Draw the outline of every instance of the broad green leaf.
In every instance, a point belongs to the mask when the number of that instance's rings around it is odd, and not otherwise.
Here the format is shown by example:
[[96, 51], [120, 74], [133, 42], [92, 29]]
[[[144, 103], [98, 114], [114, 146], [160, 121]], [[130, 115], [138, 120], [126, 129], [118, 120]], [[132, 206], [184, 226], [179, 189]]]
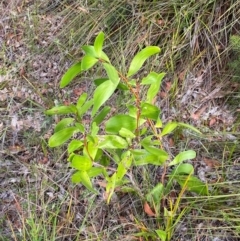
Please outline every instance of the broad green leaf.
[[67, 141], [71, 138], [73, 134], [79, 132], [78, 128], [74, 127], [68, 127], [66, 128], [61, 130], [57, 132], [53, 135], [50, 138], [48, 142], [48, 143], [50, 147], [56, 147], [61, 145]]
[[132, 139], [136, 137], [134, 133], [129, 130], [125, 128], [121, 128], [119, 132], [119, 136], [120, 135], [123, 137], [127, 138], [131, 138]]
[[83, 106], [77, 108], [78, 114], [79, 118], [80, 117], [86, 113], [92, 105], [93, 105], [94, 101], [92, 98], [91, 100], [87, 101], [83, 104]]
[[58, 123], [55, 127], [54, 130], [55, 133], [63, 129], [73, 123], [75, 119], [73, 118], [65, 118], [60, 121]]
[[75, 125], [81, 133], [84, 133], [85, 132], [85, 128], [84, 127], [81, 123], [75, 122]]
[[89, 170], [92, 166], [92, 160], [85, 156], [75, 155], [72, 160], [71, 162], [71, 166], [76, 169], [81, 171], [85, 171]]
[[186, 187], [188, 191], [194, 192], [201, 195], [208, 195], [208, 186], [196, 177], [194, 176], [180, 175], [182, 176], [179, 176], [175, 177], [176, 180], [182, 188], [184, 188]]
[[[85, 156], [89, 156], [89, 159], [90, 157], [93, 161], [95, 159], [98, 149], [97, 143], [90, 141], [87, 143], [87, 150], [85, 146], [84, 150], [83, 148], [83, 152]], [[97, 139], [96, 137], [95, 139]]]
[[69, 154], [77, 150], [81, 147], [83, 146], [83, 142], [79, 140], [72, 140], [68, 145], [68, 154]]
[[90, 45], [86, 45], [82, 46], [82, 48], [86, 55], [87, 55], [97, 58], [97, 54], [95, 49], [94, 46]]
[[175, 129], [177, 128], [178, 124], [177, 122], [168, 122], [164, 127], [161, 133], [161, 137], [162, 136], [166, 135], [170, 133]]
[[190, 175], [194, 173], [194, 168], [191, 164], [187, 163], [183, 163], [185, 164], [181, 164], [174, 169], [171, 174], [171, 175], [173, 178], [178, 175], [184, 175], [182, 174], [189, 175]]
[[108, 76], [111, 81], [115, 86], [116, 84], [116, 88], [118, 86], [120, 79], [117, 71], [111, 64], [105, 63], [103, 65], [105, 70], [106, 70]]
[[148, 90], [147, 95], [147, 102], [152, 103], [155, 97], [158, 93], [161, 85], [162, 80], [165, 75], [165, 73], [162, 73], [158, 74], [154, 72], [152, 72], [146, 78], [148, 79], [144, 80], [143, 78], [142, 84], [148, 83], [152, 83], [151, 84]]
[[105, 61], [109, 63], [110, 63], [110, 61], [107, 55], [102, 51], [101, 50], [100, 57], [95, 50], [94, 46], [88, 45], [84, 45], [86, 46], [82, 46], [82, 48], [86, 55], [89, 55], [96, 58], [100, 58]]
[[71, 66], [63, 76], [60, 82], [60, 88], [63, 88], [69, 84], [77, 75], [81, 73], [82, 69], [81, 71], [81, 62], [79, 62]]
[[154, 231], [157, 233], [159, 239], [160, 237], [161, 241], [166, 241], [167, 239], [167, 232], [163, 230], [158, 229]]
[[94, 93], [94, 98], [93, 96], [94, 102], [92, 112], [92, 118], [95, 115], [98, 110], [111, 96], [114, 92], [117, 86], [116, 84], [113, 84], [111, 80], [107, 80], [109, 81], [105, 81], [104, 83], [97, 87]]
[[183, 127], [190, 129], [195, 132], [199, 134], [202, 134], [199, 130], [191, 125], [184, 123], [180, 122], [179, 121], [178, 126]]
[[146, 197], [147, 201], [154, 204], [153, 206], [159, 206], [160, 203], [163, 195], [164, 188], [162, 183], [158, 183], [147, 195]]
[[160, 111], [158, 107], [148, 103], [143, 103], [141, 107], [141, 117], [143, 117], [151, 119], [157, 121], [159, 117], [160, 113]]
[[135, 74], [142, 66], [145, 61], [151, 56], [160, 52], [160, 48], [156, 46], [148, 46], [142, 50], [135, 56], [130, 64], [130, 66], [128, 72], [127, 77], [129, 77]]
[[122, 179], [127, 172], [130, 167], [131, 167], [132, 161], [132, 156], [130, 152], [129, 151], [125, 153], [124, 152], [123, 158], [119, 164], [118, 165], [117, 171], [116, 174], [116, 180], [122, 180]]
[[75, 173], [74, 173], [71, 178], [73, 183], [82, 183], [86, 188], [94, 193], [97, 193], [96, 190], [93, 189], [91, 181], [89, 176], [87, 172], [85, 171], [79, 171]]
[[186, 160], [194, 159], [196, 156], [196, 152], [192, 150], [187, 150], [189, 151], [184, 151], [178, 154], [173, 160], [173, 161], [170, 162], [168, 166], [170, 166], [178, 164]]
[[82, 71], [85, 71], [89, 69], [95, 65], [98, 61], [98, 59], [96, 59], [96, 58], [89, 55], [85, 55], [82, 59], [81, 63], [81, 67]]
[[106, 106], [99, 112], [100, 113], [96, 115], [93, 120], [93, 124], [95, 121], [96, 125], [100, 125], [101, 123], [110, 111], [112, 109], [108, 106]]
[[152, 154], [147, 151], [143, 149], [134, 149], [136, 150], [132, 150], [131, 152], [134, 158], [134, 165], [136, 166], [140, 166], [150, 164], [159, 166], [163, 164], [168, 158], [168, 156], [166, 156], [166, 153], [161, 153], [161, 155], [156, 155]]
[[93, 122], [91, 126], [91, 136], [95, 137], [98, 133], [100, 128], [97, 126], [96, 122]]
[[98, 148], [103, 149], [124, 149], [128, 147], [128, 142], [127, 144], [126, 140], [121, 137], [114, 135], [100, 135], [102, 136], [98, 136], [99, 143], [98, 144]]
[[141, 84], [142, 85], [150, 85], [155, 83], [158, 82], [158, 76], [159, 74], [155, 72], [150, 72], [147, 76], [142, 79]]
[[77, 104], [77, 109], [78, 109], [83, 105], [87, 98], [87, 93], [83, 93], [78, 99]]
[[90, 177], [95, 177], [103, 173], [103, 168], [101, 167], [93, 167], [87, 171], [89, 177], [92, 178]]
[[107, 133], [118, 134], [121, 129], [124, 128], [132, 132], [133, 132], [136, 130], [137, 124], [136, 118], [129, 116], [130, 115], [118, 114], [120, 115], [116, 115], [109, 119], [106, 123], [106, 131]]
[[101, 56], [102, 48], [104, 40], [104, 33], [102, 32], [100, 32], [97, 36], [94, 42], [94, 48], [99, 58]]
[[50, 115], [56, 115], [65, 114], [76, 113], [77, 111], [76, 107], [74, 105], [71, 105], [67, 106], [56, 106], [46, 111], [45, 110], [45, 114]]

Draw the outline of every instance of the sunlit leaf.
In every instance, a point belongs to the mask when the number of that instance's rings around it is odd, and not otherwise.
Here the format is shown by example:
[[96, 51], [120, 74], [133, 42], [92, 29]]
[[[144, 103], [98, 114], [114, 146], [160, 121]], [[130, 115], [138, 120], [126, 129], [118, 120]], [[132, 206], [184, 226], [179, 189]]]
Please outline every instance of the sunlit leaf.
[[73, 118], [65, 118], [60, 121], [58, 123], [55, 127], [54, 130], [55, 133], [63, 129], [73, 123], [75, 119]]
[[160, 48], [156, 46], [148, 46], [142, 50], [135, 56], [130, 64], [130, 66], [128, 72], [127, 77], [129, 77], [135, 74], [142, 66], [145, 61], [151, 56], [160, 52]]
[[167, 232], [163, 230], [158, 229], [154, 231], [157, 233], [159, 239], [160, 237], [161, 241], [166, 241], [167, 239]]
[[113, 135], [100, 135], [102, 136], [98, 136], [99, 144], [98, 142], [98, 147], [102, 149], [123, 149], [128, 147], [128, 142], [127, 144], [126, 140], [119, 136]]
[[92, 166], [92, 162], [88, 157], [79, 155], [75, 155], [72, 160], [71, 162], [71, 166], [76, 169], [81, 171], [85, 171], [89, 170]]
[[117, 86], [119, 83], [120, 79], [117, 71], [111, 64], [105, 63], [104, 62], [103, 66], [106, 71], [109, 78], [109, 81], [110, 79], [112, 83]]
[[93, 122], [97, 123], [95, 124], [97, 125], [101, 124], [101, 123], [108, 114], [110, 112], [111, 108], [108, 106], [106, 106], [94, 117]]
[[158, 107], [153, 105], [149, 103], [143, 103], [141, 107], [141, 117], [143, 117], [151, 119], [157, 121], [158, 117], [159, 119], [160, 111]]
[[53, 135], [50, 138], [48, 142], [48, 143], [50, 147], [56, 147], [61, 145], [67, 141], [71, 138], [73, 134], [79, 132], [78, 128], [74, 127], [68, 127], [66, 128], [61, 130], [57, 132]]
[[196, 177], [194, 176], [180, 175], [182, 176], [179, 176], [175, 177], [176, 180], [182, 188], [187, 188], [188, 191], [194, 192], [201, 195], [208, 195], [208, 186]]
[[104, 33], [102, 32], [100, 32], [95, 39], [94, 44], [94, 48], [98, 56], [100, 57], [102, 50], [102, 48], [104, 40]]
[[132, 132], [133, 132], [136, 130], [137, 124], [136, 118], [130, 116], [128, 115], [121, 114], [114, 116], [107, 121], [106, 124], [106, 131], [107, 133], [118, 134], [121, 129], [124, 128]]
[[191, 164], [187, 163], [183, 163], [185, 164], [181, 164], [174, 169], [171, 174], [172, 177], [174, 177], [178, 175], [190, 175], [194, 173], [194, 168]]
[[161, 133], [161, 137], [162, 136], [166, 135], [170, 133], [175, 129], [177, 128], [178, 124], [177, 122], [168, 122], [164, 127]]
[[87, 172], [85, 171], [79, 171], [75, 173], [74, 173], [71, 178], [73, 183], [82, 183], [86, 188], [94, 193], [97, 193], [96, 190], [93, 189], [91, 181], [89, 176]]
[[77, 108], [78, 114], [79, 118], [80, 117], [87, 112], [92, 105], [93, 105], [94, 101], [93, 99], [89, 99], [91, 100], [87, 101], [81, 106]]
[[77, 104], [77, 109], [81, 107], [83, 105], [87, 98], [87, 93], [83, 93], [78, 99]]
[[120, 135], [123, 137], [127, 138], [131, 138], [132, 139], [136, 137], [134, 133], [129, 130], [125, 128], [121, 128], [119, 132], [119, 136]]
[[72, 140], [68, 145], [68, 154], [69, 154], [75, 151], [76, 150], [77, 150], [81, 147], [83, 146], [83, 142], [79, 140]]
[[71, 105], [67, 106], [56, 106], [46, 111], [45, 110], [45, 114], [50, 115], [56, 115], [65, 114], [76, 113], [77, 111], [76, 107], [74, 105]]
[[76, 76], [82, 72], [81, 67], [81, 62], [79, 62], [71, 66], [63, 76], [60, 82], [60, 88], [63, 88], [69, 84]]
[[97, 87], [94, 93], [94, 98], [93, 96], [94, 102], [92, 112], [92, 118], [95, 115], [98, 110], [111, 96], [114, 92], [117, 87], [117, 85], [112, 83], [112, 81], [110, 80], [106, 81], [104, 83]]
[[184, 151], [178, 154], [173, 160], [173, 161], [170, 162], [169, 165], [170, 166], [178, 164], [186, 160], [194, 159], [196, 156], [196, 152], [192, 150], [187, 150], [189, 151]]
[[89, 69], [95, 65], [98, 61], [98, 59], [96, 59], [96, 58], [89, 55], [85, 55], [82, 59], [81, 63], [81, 67], [82, 71], [85, 71]]

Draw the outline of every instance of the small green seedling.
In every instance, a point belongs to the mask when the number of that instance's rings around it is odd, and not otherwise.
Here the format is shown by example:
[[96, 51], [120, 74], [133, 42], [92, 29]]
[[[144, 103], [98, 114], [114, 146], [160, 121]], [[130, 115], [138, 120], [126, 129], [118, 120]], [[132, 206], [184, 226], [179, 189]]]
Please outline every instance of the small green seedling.
[[[169, 167], [175, 165], [176, 167], [171, 174], [167, 185], [159, 184], [147, 195], [147, 200], [155, 207], [155, 211], [159, 213], [160, 209], [161, 198], [169, 192], [173, 181], [177, 181], [183, 189], [202, 194], [207, 194], [207, 187], [193, 175], [193, 166], [183, 161], [195, 158], [196, 154], [193, 150], [181, 152], [171, 161], [169, 155], [162, 147], [163, 137], [171, 133], [178, 127], [188, 128], [195, 132], [200, 133], [197, 129], [184, 123], [170, 122], [163, 126], [160, 117], [160, 109], [154, 104], [154, 100], [160, 89], [161, 83], [166, 73], [149, 72], [142, 80], [137, 74], [146, 60], [160, 52], [160, 48], [156, 46], [148, 46], [137, 53], [130, 63], [127, 73], [120, 72], [116, 67], [112, 65], [108, 57], [103, 51], [104, 35], [101, 31], [96, 38], [93, 46], [89, 45], [81, 47], [85, 54], [81, 61], [70, 67], [61, 79], [60, 87], [64, 88], [78, 75], [87, 71], [97, 65], [105, 71], [104, 77], [92, 80], [96, 87], [92, 98], [85, 92], [80, 96], [76, 104], [57, 106], [45, 112], [49, 115], [69, 115], [57, 124], [48, 142], [50, 147], [56, 147], [70, 141], [67, 148], [69, 162], [75, 172], [72, 176], [72, 182], [82, 184], [91, 191], [97, 193], [92, 181], [94, 177], [101, 176], [105, 183], [105, 196], [108, 204], [116, 189], [131, 184], [131, 178], [130, 171], [133, 166], [152, 165]], [[113, 95], [116, 89], [120, 89], [119, 94], [128, 92], [133, 100], [131, 105], [128, 101], [122, 101], [126, 111], [122, 113], [114, 113], [114, 102], [110, 107], [106, 103]], [[168, 240], [169, 232], [159, 230], [155, 232], [161, 240]], [[91, 113], [91, 123], [85, 124], [84, 119], [85, 115]], [[143, 95], [142, 88], [148, 91]]]

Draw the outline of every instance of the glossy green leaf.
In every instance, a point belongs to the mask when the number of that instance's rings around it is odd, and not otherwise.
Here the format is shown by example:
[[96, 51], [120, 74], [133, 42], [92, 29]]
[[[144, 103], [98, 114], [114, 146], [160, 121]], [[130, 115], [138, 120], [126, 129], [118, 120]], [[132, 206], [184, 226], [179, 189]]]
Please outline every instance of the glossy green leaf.
[[182, 188], [187, 188], [188, 191], [194, 192], [201, 195], [208, 195], [208, 186], [196, 177], [194, 176], [180, 175], [182, 176], [179, 176], [175, 177], [175, 179], [179, 184]]
[[131, 167], [132, 161], [132, 156], [130, 152], [129, 151], [125, 153], [124, 153], [123, 157], [121, 161], [118, 165], [117, 171], [116, 174], [116, 180], [122, 180], [122, 179], [125, 175], [130, 167]]
[[183, 163], [185, 164], [181, 164], [174, 169], [171, 174], [172, 177], [174, 177], [178, 175], [190, 175], [194, 173], [194, 168], [191, 164], [187, 163]]
[[[87, 148], [85, 147], [83, 151], [84, 155], [87, 156], [93, 160], [94, 160], [97, 153], [98, 149], [97, 143], [90, 141], [87, 143]], [[95, 139], [97, 139], [96, 137]]]
[[78, 110], [81, 106], [82, 108], [82, 106], [86, 100], [88, 95], [86, 94], [88, 93], [83, 93], [78, 99], [77, 104], [77, 108]]
[[98, 142], [98, 147], [101, 149], [124, 149], [128, 147], [128, 144], [125, 139], [121, 138], [120, 136], [112, 135], [100, 135], [102, 136], [98, 136], [99, 144]]
[[98, 59], [96, 59], [96, 58], [89, 55], [85, 55], [82, 59], [81, 63], [81, 67], [82, 71], [85, 71], [89, 69], [95, 65], [98, 61]]
[[151, 72], [147, 77], [143, 79], [141, 85], [150, 84], [150, 86], [147, 93], [147, 100], [146, 100], [148, 103], [152, 103], [155, 97], [158, 93], [159, 92], [162, 80], [165, 75], [165, 73], [162, 73], [158, 74], [154, 72]]
[[74, 173], [71, 178], [73, 183], [81, 183], [89, 190], [95, 193], [97, 193], [96, 190], [93, 189], [91, 181], [89, 176], [87, 172], [85, 171], [79, 171], [75, 173]]
[[125, 128], [121, 128], [119, 132], [119, 136], [120, 135], [123, 137], [127, 138], [131, 138], [132, 139], [136, 137], [134, 133], [129, 130]]
[[94, 48], [97, 54], [97, 56], [101, 57], [99, 56], [101, 56], [102, 48], [104, 40], [104, 33], [102, 32], [100, 32], [97, 36], [94, 42]]
[[75, 121], [75, 125], [81, 133], [84, 133], [85, 131], [85, 126], [84, 128], [83, 124], [76, 122]]
[[167, 232], [163, 230], [158, 229], [154, 231], [157, 233], [159, 239], [160, 237], [161, 241], [166, 241], [167, 239]]
[[161, 133], [161, 137], [162, 136], [166, 135], [170, 133], [175, 129], [177, 128], [178, 124], [177, 122], [168, 122], [164, 127]]
[[149, 103], [143, 103], [141, 107], [141, 117], [147, 118], [157, 121], [158, 117], [159, 119], [160, 112], [159, 108], [156, 106]]
[[186, 160], [194, 159], [196, 156], [196, 152], [192, 150], [187, 150], [189, 151], [184, 151], [178, 154], [173, 160], [173, 161], [170, 162], [169, 165], [170, 166], [178, 164]]
[[109, 78], [114, 85], [116, 85], [117, 88], [118, 85], [120, 80], [117, 70], [116, 71], [115, 67], [110, 64], [106, 63], [104, 63], [103, 66], [106, 71]]
[[73, 123], [75, 119], [73, 118], [65, 118], [60, 121], [58, 123], [55, 127], [54, 130], [55, 133], [63, 129]]
[[199, 130], [191, 125], [184, 123], [180, 122], [179, 121], [178, 126], [182, 127], [187, 128], [199, 134], [202, 134]]
[[81, 67], [81, 62], [79, 62], [71, 66], [63, 76], [60, 82], [60, 88], [63, 88], [67, 86], [76, 76], [82, 72]]
[[147, 165], [150, 164], [160, 166], [165, 163], [168, 158], [164, 152], [159, 155], [157, 155], [150, 153], [146, 150], [142, 149], [137, 149], [139, 150], [134, 149], [136, 150], [132, 150], [131, 152], [134, 158], [134, 165], [137, 166]]
[[95, 177], [102, 174], [103, 172], [103, 168], [101, 167], [93, 167], [87, 171], [89, 177], [92, 178], [90, 177]]
[[129, 116], [130, 115], [118, 114], [120, 115], [116, 115], [109, 119], [106, 123], [106, 131], [107, 133], [118, 134], [121, 129], [124, 128], [132, 132], [133, 132], [136, 130], [137, 124], [136, 118]]
[[85, 156], [75, 155], [72, 160], [71, 162], [71, 166], [76, 169], [81, 171], [85, 171], [89, 170], [92, 166], [92, 160]]
[[111, 80], [107, 80], [109, 81], [106, 81], [95, 89], [93, 100], [94, 98], [94, 103], [92, 111], [92, 118], [95, 115], [98, 110], [111, 96], [114, 92], [117, 86], [116, 84], [113, 84]]
[[97, 122], [93, 122], [91, 126], [91, 136], [95, 137], [98, 133], [100, 128], [99, 127], [96, 123]]
[[83, 142], [79, 140], [72, 140], [68, 145], [68, 154], [69, 154], [77, 150], [81, 147], [83, 146]]
[[94, 46], [90, 45], [85, 45], [81, 47], [83, 48], [82, 49], [86, 55], [87, 55], [97, 58], [97, 54], [95, 49]]
[[65, 114], [76, 113], [77, 111], [76, 107], [74, 105], [71, 105], [67, 106], [56, 106], [46, 111], [45, 110], [45, 114], [50, 115], [56, 115]]
[[93, 105], [94, 101], [92, 98], [91, 100], [87, 101], [81, 106], [77, 108], [78, 114], [79, 118], [80, 117], [86, 113], [91, 107]]
[[66, 128], [61, 130], [57, 132], [53, 135], [50, 138], [48, 142], [48, 145], [51, 147], [56, 147], [61, 145], [67, 141], [71, 138], [73, 134], [79, 132], [79, 130], [75, 127], [68, 127]]
[[99, 113], [99, 114], [96, 115], [93, 120], [93, 124], [95, 121], [96, 125], [102, 124], [101, 123], [108, 114], [110, 112], [111, 108], [109, 106], [105, 106]]
[[160, 203], [163, 195], [164, 188], [162, 183], [158, 183], [147, 195], [146, 198], [148, 202], [153, 203], [154, 206], [159, 206]]
[[142, 50], [135, 56], [130, 64], [130, 66], [128, 72], [127, 77], [129, 77], [135, 74], [142, 66], [145, 61], [151, 56], [160, 52], [160, 48], [156, 46], [148, 46]]

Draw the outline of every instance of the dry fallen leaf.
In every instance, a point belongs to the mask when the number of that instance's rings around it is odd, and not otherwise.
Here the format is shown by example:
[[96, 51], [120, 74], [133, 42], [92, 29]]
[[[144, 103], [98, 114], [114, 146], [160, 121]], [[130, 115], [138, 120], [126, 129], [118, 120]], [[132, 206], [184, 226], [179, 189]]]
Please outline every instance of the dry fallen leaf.
[[151, 217], [154, 216], [155, 218], [156, 215], [151, 209], [148, 203], [146, 201], [144, 204], [144, 210], [147, 215]]
[[204, 157], [203, 160], [206, 165], [210, 168], [216, 168], [221, 166], [221, 163], [218, 163], [220, 162], [214, 159]]

